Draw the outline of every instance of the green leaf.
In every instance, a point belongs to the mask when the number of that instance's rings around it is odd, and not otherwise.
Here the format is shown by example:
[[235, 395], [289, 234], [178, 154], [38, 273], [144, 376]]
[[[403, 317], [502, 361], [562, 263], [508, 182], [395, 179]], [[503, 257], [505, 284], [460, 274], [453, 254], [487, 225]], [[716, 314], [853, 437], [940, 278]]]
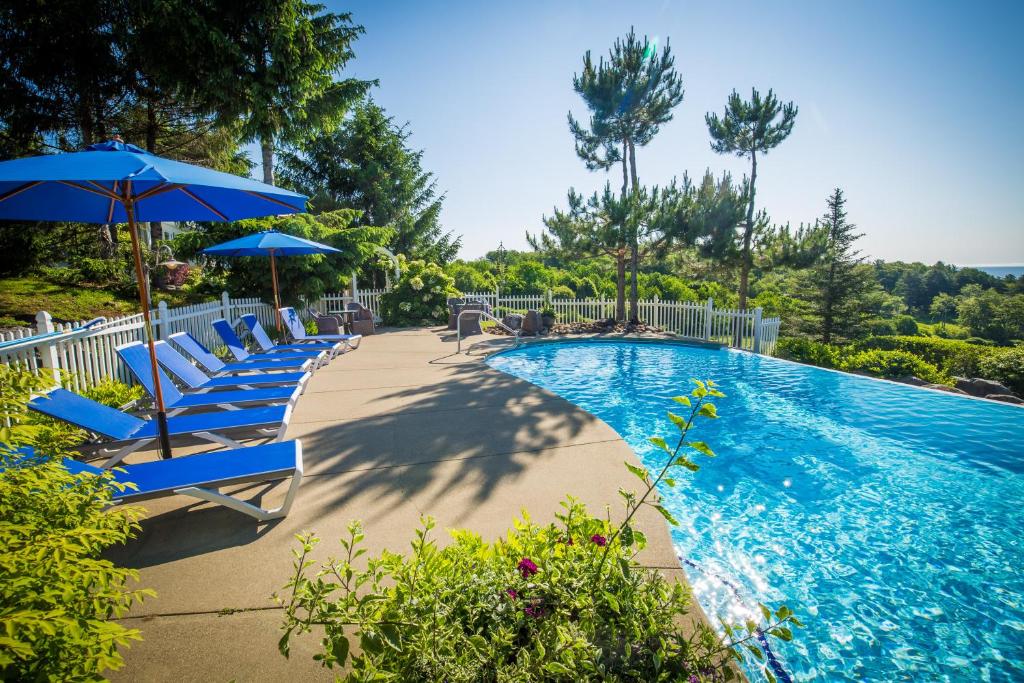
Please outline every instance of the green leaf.
[[674, 526], [678, 526], [678, 521], [674, 517], [665, 507], [660, 504], [652, 504], [652, 507], [658, 511], [670, 524]]
[[767, 621], [771, 621], [772, 615], [770, 610], [765, 604], [760, 604], [759, 607], [764, 619]]
[[716, 408], [714, 404], [710, 403], [706, 403], [701, 406], [698, 412], [699, 415], [713, 419], [718, 417]]
[[605, 600], [609, 606], [616, 614], [620, 613], [620, 606], [618, 601], [616, 597], [611, 593], [607, 591], [603, 591], [603, 596]]
[[765, 658], [760, 648], [755, 645], [748, 644], [744, 646], [758, 661], [762, 661]]
[[665, 441], [662, 437], [650, 437], [649, 442], [658, 447], [668, 453], [672, 453]]
[[672, 400], [682, 405], [691, 406], [691, 402], [688, 396], [676, 396], [672, 398]]
[[687, 424], [687, 420], [681, 416], [680, 416], [669, 411], [667, 413], [668, 418], [681, 430], [685, 429]]
[[381, 624], [379, 627], [380, 632], [386, 644], [396, 651], [400, 652], [402, 651], [400, 634], [398, 627], [393, 624]]
[[646, 484], [648, 480], [647, 476], [648, 477], [646, 469], [641, 466], [632, 465], [628, 462], [624, 462], [627, 469], [639, 478]]
[[701, 441], [694, 441], [686, 443], [689, 447], [694, 449], [709, 457], [715, 457], [715, 454], [709, 446], [705, 442]]
[[560, 675], [568, 675], [572, 673], [570, 669], [564, 665], [558, 662], [548, 662], [544, 667], [547, 672]]
[[347, 659], [349, 653], [350, 645], [348, 638], [343, 635], [333, 642], [332, 653], [337, 660], [339, 665], [344, 665]]
[[700, 469], [698, 465], [684, 456], [679, 456], [674, 462], [675, 465], [683, 467], [693, 472], [695, 472]]

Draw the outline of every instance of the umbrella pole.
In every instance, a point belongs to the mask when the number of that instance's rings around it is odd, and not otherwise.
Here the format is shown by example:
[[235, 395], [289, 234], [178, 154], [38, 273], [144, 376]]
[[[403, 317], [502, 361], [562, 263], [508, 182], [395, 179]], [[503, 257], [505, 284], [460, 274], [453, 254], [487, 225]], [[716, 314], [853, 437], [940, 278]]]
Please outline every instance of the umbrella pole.
[[282, 331], [282, 325], [280, 311], [280, 304], [279, 289], [274, 252], [271, 248], [269, 252], [272, 281], [274, 300], [274, 308], [276, 327], [279, 333]]
[[157, 411], [157, 417], [161, 458], [170, 459], [172, 455], [169, 439], [166, 410], [163, 397], [158, 363], [155, 350], [155, 342], [148, 301], [148, 284], [145, 278], [137, 229], [134, 212], [134, 202], [127, 198], [130, 188], [130, 180], [125, 193], [126, 198], [123, 202], [126, 211], [132, 247], [140, 300], [143, 315], [145, 335], [148, 345]]

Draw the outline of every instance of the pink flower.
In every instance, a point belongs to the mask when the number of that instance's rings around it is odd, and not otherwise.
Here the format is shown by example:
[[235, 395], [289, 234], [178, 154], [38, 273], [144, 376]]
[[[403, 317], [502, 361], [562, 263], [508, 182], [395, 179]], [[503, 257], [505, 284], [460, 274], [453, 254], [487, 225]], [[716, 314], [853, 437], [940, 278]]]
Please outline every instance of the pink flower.
[[518, 592], [513, 589], [509, 589], [505, 591], [508, 596], [513, 600], [516, 600], [518, 597]]
[[594, 534], [590, 539], [592, 542], [600, 547], [604, 547], [607, 541], [605, 537], [599, 534]]
[[537, 566], [533, 561], [528, 558], [524, 558], [518, 563], [517, 567], [524, 579], [534, 575], [539, 571]]

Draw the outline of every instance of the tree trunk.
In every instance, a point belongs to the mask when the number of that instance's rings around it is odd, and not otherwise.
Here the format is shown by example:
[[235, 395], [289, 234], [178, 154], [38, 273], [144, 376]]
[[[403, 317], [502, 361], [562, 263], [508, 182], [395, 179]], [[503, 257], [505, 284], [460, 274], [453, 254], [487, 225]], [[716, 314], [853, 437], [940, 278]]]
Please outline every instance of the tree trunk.
[[[145, 136], [145, 147], [147, 151], [156, 154], [157, 138], [159, 128], [156, 113], [155, 103], [152, 97], [148, 97], [146, 101], [147, 113], [147, 118]], [[149, 222], [148, 226], [149, 234], [149, 240], [151, 248], [155, 249], [158, 243], [163, 237], [161, 223], [157, 222]]]
[[269, 135], [264, 135], [261, 139], [261, 146], [263, 170], [263, 181], [270, 185], [274, 185], [274, 175], [273, 138]]
[[617, 290], [615, 320], [617, 322], [625, 320], [625, 249], [619, 249], [615, 255], [616, 259], [617, 273], [616, 284]]
[[751, 246], [754, 226], [755, 188], [757, 171], [756, 150], [751, 150], [752, 165], [750, 185], [750, 194], [743, 240], [741, 271], [739, 293], [739, 308], [745, 311], [747, 302], [749, 277], [749, 273], [752, 265]]
[[628, 140], [629, 157], [632, 189], [635, 193], [639, 188], [638, 179], [636, 167], [635, 148], [634, 144], [632, 140]]
[[623, 179], [621, 193], [621, 197], [625, 198], [628, 188], [629, 181], [628, 174], [628, 157], [629, 143], [628, 139], [624, 139], [623, 142], [622, 171]]
[[639, 258], [638, 254], [639, 248], [635, 242], [631, 250], [631, 271], [630, 294], [630, 304], [629, 321], [635, 324], [639, 323], [638, 296], [638, 266]]

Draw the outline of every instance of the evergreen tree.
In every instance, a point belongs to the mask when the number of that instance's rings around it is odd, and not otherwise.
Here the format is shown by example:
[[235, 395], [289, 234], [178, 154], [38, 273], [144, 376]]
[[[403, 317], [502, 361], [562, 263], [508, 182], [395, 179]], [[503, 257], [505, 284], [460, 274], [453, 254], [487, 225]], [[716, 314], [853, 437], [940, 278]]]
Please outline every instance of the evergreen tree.
[[824, 249], [821, 259], [808, 272], [809, 289], [804, 293], [809, 296], [814, 318], [813, 328], [823, 343], [830, 343], [838, 337], [849, 338], [860, 326], [865, 316], [864, 299], [876, 287], [870, 267], [862, 266], [863, 258], [853, 245], [862, 235], [854, 232], [855, 226], [847, 221], [845, 206], [846, 200], [841, 189], [837, 188], [827, 200], [827, 210], [818, 225], [824, 232]]
[[[301, 142], [306, 136], [338, 126], [351, 104], [366, 94], [375, 82], [349, 78], [336, 81], [336, 76], [353, 56], [352, 44], [365, 29], [352, 21], [351, 14], [326, 12], [324, 6], [302, 0], [262, 0], [240, 3], [233, 0], [210, 0], [195, 5], [188, 15], [206, 29], [195, 33], [187, 58], [193, 73], [186, 85], [192, 95], [205, 102], [225, 126], [239, 123], [243, 141], [257, 141], [261, 148], [264, 182], [275, 183], [274, 154], [277, 146]], [[176, 25], [188, 27], [190, 23], [179, 17]]]
[[755, 202], [758, 152], [765, 154], [778, 145], [791, 133], [798, 110], [792, 102], [784, 105], [779, 103], [771, 89], [763, 99], [757, 90], [753, 88], [750, 102], [743, 101], [735, 90], [730, 95], [723, 117], [719, 118], [717, 114], [709, 113], [705, 117], [711, 138], [711, 149], [719, 154], [731, 153], [751, 159], [751, 172], [748, 184], [748, 208], [739, 248], [741, 261], [740, 265], [739, 308], [746, 308], [750, 270], [752, 266], [753, 241], [757, 224], [755, 213]]
[[373, 99], [366, 99], [356, 106], [349, 117], [335, 131], [317, 133], [299, 147], [284, 151], [281, 158], [282, 176], [287, 183], [310, 196], [312, 209], [317, 212], [343, 208], [359, 209], [363, 214], [356, 221], [357, 225], [387, 226], [395, 229], [395, 236], [389, 246], [394, 252], [406, 254], [410, 259], [446, 263], [455, 259], [462, 239], [442, 229], [439, 218], [445, 195], [438, 195], [434, 175], [422, 167], [423, 151], [408, 148], [408, 126], [398, 126]]
[[[602, 57], [595, 66], [589, 51], [584, 56], [582, 73], [574, 75], [573, 84], [576, 91], [583, 99], [590, 113], [589, 127], [583, 125], [569, 113], [568, 122], [576, 143], [576, 152], [590, 170], [607, 170], [617, 163], [622, 165], [622, 187], [619, 198], [625, 202], [630, 187], [635, 194], [640, 191], [635, 154], [636, 146], [646, 146], [673, 116], [672, 110], [683, 100], [684, 92], [681, 77], [674, 67], [674, 61], [668, 41], [662, 50], [646, 38], [639, 39], [632, 28], [625, 39], [617, 39], [606, 62]], [[637, 311], [637, 279], [641, 246], [634, 241], [629, 243], [631, 267], [630, 316], [635, 319]]]

